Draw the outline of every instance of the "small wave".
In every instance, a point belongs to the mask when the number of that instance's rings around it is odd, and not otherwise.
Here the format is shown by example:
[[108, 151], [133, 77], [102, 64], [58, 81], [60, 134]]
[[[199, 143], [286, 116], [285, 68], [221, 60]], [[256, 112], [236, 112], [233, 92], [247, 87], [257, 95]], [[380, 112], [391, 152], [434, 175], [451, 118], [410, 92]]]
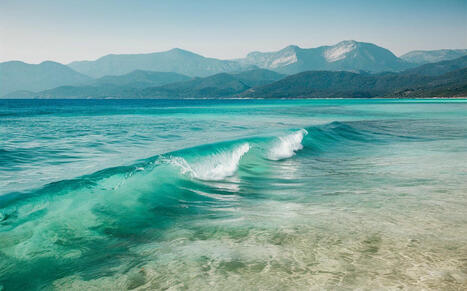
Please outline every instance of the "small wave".
[[286, 136], [279, 137], [277, 142], [272, 147], [269, 152], [268, 158], [272, 160], [280, 160], [292, 157], [296, 151], [303, 149], [302, 141], [305, 135], [309, 133], [304, 129], [300, 130]]
[[238, 168], [241, 159], [250, 149], [249, 143], [245, 143], [229, 151], [224, 151], [217, 154], [214, 154], [199, 162], [190, 164], [182, 157], [172, 157], [169, 162], [181, 169], [182, 174], [187, 174], [194, 178], [209, 181], [218, 181], [230, 176], [234, 175]]

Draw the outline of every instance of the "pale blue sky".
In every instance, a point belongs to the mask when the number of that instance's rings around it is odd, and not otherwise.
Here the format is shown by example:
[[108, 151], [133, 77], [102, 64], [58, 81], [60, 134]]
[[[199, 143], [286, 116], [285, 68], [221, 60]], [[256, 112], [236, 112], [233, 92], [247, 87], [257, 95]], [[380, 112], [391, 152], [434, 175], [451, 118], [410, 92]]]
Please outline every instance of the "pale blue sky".
[[245, 56], [248, 52], [256, 50], [264, 51], [277, 50], [291, 44], [308, 47], [332, 44], [348, 39], [371, 42], [389, 49], [397, 55], [417, 49], [467, 48], [467, 0], [356, 0], [305, 1], [295, 0], [282, 1], [249, 0], [223, 1], [203, 0], [193, 1], [181, 0], [151, 1], [135, 0], [131, 1], [89, 0], [0, 0], [0, 61], [19, 60], [35, 63], [45, 60], [53, 60], [65, 63], [75, 60], [94, 59], [109, 53], [136, 53], [161, 51], [179, 47], [210, 57], [225, 58], [236, 58]]

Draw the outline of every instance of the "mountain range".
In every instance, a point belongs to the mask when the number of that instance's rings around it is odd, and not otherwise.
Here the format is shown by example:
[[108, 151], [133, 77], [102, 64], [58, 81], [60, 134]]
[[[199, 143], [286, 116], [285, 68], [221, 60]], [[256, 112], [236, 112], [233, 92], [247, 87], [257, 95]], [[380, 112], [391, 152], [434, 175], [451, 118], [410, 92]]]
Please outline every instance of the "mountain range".
[[370, 43], [366, 43], [353, 41], [343, 41], [333, 46], [324, 46], [308, 49], [301, 48], [297, 46], [289, 46], [277, 52], [253, 52], [247, 55], [245, 59], [238, 60], [239, 63], [247, 65], [255, 65], [262, 68], [265, 68], [288, 74], [293, 74], [305, 71], [318, 70], [323, 70], [338, 71], [342, 70], [349, 71], [366, 71], [371, 72], [394, 71], [400, 71], [411, 67], [411, 64], [397, 57], [388, 50]]
[[[301, 48], [297, 46], [289, 46], [276, 52], [251, 52], [244, 59], [224, 60], [209, 58], [181, 49], [174, 49], [164, 52], [145, 54], [108, 55], [93, 61], [79, 61], [65, 65], [49, 61], [36, 65], [15, 61], [0, 63], [0, 96], [7, 98], [30, 98], [34, 97], [49, 98], [121, 98], [150, 97], [187, 98], [191, 94], [208, 98], [217, 94], [221, 97], [234, 95], [270, 84], [288, 75], [293, 75], [309, 71], [350, 72], [362, 77], [370, 74], [375, 78], [388, 72], [397, 73], [401, 76], [416, 75], [435, 77], [463, 68], [463, 63], [449, 62], [455, 57], [461, 57], [467, 54], [467, 50], [416, 51], [404, 55], [399, 58], [386, 49], [370, 43], [351, 41], [343, 41], [335, 45], [312, 48]], [[429, 65], [437, 61], [436, 69]]]
[[173, 49], [168, 51], [146, 54], [136, 54], [108, 55], [100, 58], [94, 61], [83, 61], [73, 62], [67, 65], [74, 70], [83, 74], [96, 78], [102, 77], [106, 75], [117, 75], [126, 74], [136, 70], [140, 70], [166, 72], [173, 72], [193, 77], [197, 76], [203, 77], [222, 72], [242, 71], [252, 67], [235, 61], [214, 59], [215, 58], [207, 58], [197, 54], [181, 49]]
[[458, 59], [423, 65], [418, 67], [399, 72], [386, 72], [374, 74], [362, 72], [358, 73], [345, 71], [307, 71], [292, 75], [285, 75], [265, 69], [257, 69], [236, 73], [221, 73], [203, 78], [199, 77], [191, 78], [182, 75], [177, 76], [185, 80], [170, 83], [166, 75], [171, 73], [160, 73], [146, 72], [153, 77], [153, 84], [169, 82], [159, 86], [135, 86], [142, 83], [135, 78], [141, 76], [147, 79], [145, 72], [138, 71], [119, 77], [131, 76], [132, 83], [123, 81], [119, 84], [95, 82], [91, 85], [79, 86], [63, 86], [27, 95], [23, 92], [22, 98], [181, 98], [321, 98], [343, 98], [404, 97], [467, 96], [467, 55]]

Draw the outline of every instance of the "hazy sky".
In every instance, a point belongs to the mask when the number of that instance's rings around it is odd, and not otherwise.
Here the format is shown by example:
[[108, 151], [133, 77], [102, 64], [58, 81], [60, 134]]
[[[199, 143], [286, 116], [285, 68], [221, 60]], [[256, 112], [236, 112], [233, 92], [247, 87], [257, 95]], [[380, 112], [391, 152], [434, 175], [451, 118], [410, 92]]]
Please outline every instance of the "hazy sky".
[[177, 47], [193, 51], [209, 57], [226, 58], [244, 57], [248, 52], [257, 50], [264, 51], [277, 50], [291, 44], [308, 47], [332, 44], [349, 39], [371, 42], [389, 49], [397, 55], [417, 49], [467, 48], [467, 0], [347, 0], [311, 1], [289, 0], [285, 1], [265, 0], [238, 0], [234, 1], [210, 0], [153, 0], [113, 1], [105, 0], [0, 0], [0, 61], [15, 60], [36, 63], [46, 60], [53, 60], [65, 63], [75, 60], [94, 59], [109, 53], [135, 53], [161, 51]]

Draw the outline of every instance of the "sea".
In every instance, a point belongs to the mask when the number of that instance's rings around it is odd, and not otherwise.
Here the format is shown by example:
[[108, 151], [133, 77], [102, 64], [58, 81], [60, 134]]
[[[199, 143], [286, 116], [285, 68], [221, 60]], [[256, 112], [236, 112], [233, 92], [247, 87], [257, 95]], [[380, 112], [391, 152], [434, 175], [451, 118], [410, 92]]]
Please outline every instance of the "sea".
[[315, 99], [311, 100], [0, 100], [0, 290], [353, 290], [405, 289], [467, 290], [467, 99]]

